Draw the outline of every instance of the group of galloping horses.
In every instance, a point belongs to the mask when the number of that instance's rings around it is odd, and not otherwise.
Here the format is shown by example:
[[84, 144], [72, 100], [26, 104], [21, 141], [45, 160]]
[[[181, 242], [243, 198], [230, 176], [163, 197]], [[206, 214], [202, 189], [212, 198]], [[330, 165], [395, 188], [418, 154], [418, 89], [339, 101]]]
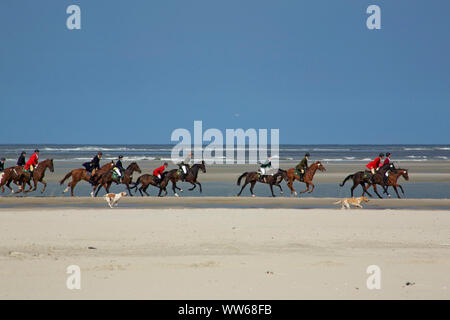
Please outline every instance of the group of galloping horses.
[[[177, 190], [184, 191], [175, 184], [181, 180], [192, 184], [191, 192], [198, 186], [201, 194], [202, 186], [197, 180], [199, 171], [206, 173], [205, 161], [192, 165], [187, 171], [183, 178], [181, 168], [165, 172], [160, 179], [150, 174], [143, 174], [133, 183], [133, 172], [143, 173], [136, 162], [132, 162], [123, 173], [121, 178], [112, 173], [115, 165], [113, 161], [107, 163], [95, 172], [91, 181], [91, 175], [86, 169], [82, 168], [75, 169], [67, 173], [60, 182], [61, 186], [67, 179], [72, 178], [63, 192], [71, 191], [71, 196], [74, 196], [74, 187], [82, 180], [92, 183], [91, 197], [97, 196], [102, 186], [108, 194], [112, 183], [125, 185], [130, 196], [132, 196], [132, 190], [140, 192], [141, 196], [148, 195], [147, 189], [150, 185], [159, 189], [158, 196], [167, 195], [167, 185], [171, 182], [174, 195], [178, 197]], [[243, 183], [237, 196], [240, 196], [246, 186], [250, 183], [250, 193], [254, 197], [253, 189], [257, 182], [268, 184], [272, 195], [274, 198], [273, 186], [277, 186], [282, 194], [281, 182], [286, 181], [292, 195], [298, 195], [293, 186], [294, 181], [304, 182], [307, 188], [299, 193], [312, 193], [315, 187], [313, 179], [317, 171], [327, 171], [320, 161], [316, 161], [306, 169], [302, 178], [298, 175], [294, 167], [287, 170], [279, 169], [274, 175], [262, 175], [258, 172], [245, 172], [238, 177], [237, 183], [239, 187]], [[354, 190], [359, 185], [363, 188], [363, 193], [372, 197], [368, 190], [371, 186], [378, 197], [382, 198], [377, 189], [377, 184], [383, 188], [383, 192], [389, 196], [388, 188], [393, 187], [399, 199], [398, 187], [404, 195], [404, 188], [398, 183], [399, 176], [409, 181], [408, 170], [397, 168], [391, 163], [380, 167], [373, 176], [369, 171], [359, 171], [346, 177], [340, 185], [342, 187], [349, 179], [354, 181], [350, 191], [353, 198]], [[54, 171], [53, 159], [46, 159], [37, 165], [32, 176], [21, 166], [10, 167], [0, 174], [0, 188], [3, 193], [6, 187], [10, 189], [12, 193], [27, 193], [36, 190], [38, 181], [44, 185], [41, 194], [45, 191], [47, 184], [44, 179], [46, 170]], [[14, 191], [11, 187], [11, 182], [19, 186], [18, 191]], [[29, 189], [25, 190], [27, 184]]]

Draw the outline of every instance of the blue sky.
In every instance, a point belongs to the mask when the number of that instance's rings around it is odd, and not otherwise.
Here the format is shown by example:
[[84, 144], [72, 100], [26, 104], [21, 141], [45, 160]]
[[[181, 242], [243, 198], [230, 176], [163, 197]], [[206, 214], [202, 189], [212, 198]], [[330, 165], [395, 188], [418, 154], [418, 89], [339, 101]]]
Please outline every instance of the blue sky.
[[[0, 4], [0, 108], [1, 114], [0, 143], [51, 143], [110, 144], [170, 143], [171, 132], [177, 128], [193, 129], [193, 120], [202, 120], [204, 129], [211, 128], [279, 128], [281, 143], [306, 144], [436, 143], [450, 143], [450, 26], [448, 22], [450, 2], [446, 0], [421, 1], [376, 1], [348, 0], [344, 1], [256, 0], [158, 0], [38, 0], [2, 0]], [[382, 14], [382, 30], [371, 31], [366, 28], [366, 8], [371, 4], [380, 5]], [[72, 4], [80, 5], [82, 12], [82, 29], [71, 31], [66, 28], [66, 8]]]

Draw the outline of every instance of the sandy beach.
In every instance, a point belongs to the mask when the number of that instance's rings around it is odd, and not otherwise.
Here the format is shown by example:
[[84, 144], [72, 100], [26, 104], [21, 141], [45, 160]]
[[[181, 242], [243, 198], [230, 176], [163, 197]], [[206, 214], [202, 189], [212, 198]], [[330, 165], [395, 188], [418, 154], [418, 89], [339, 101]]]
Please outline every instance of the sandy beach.
[[[450, 299], [450, 211], [428, 210], [356, 210], [322, 209], [299, 210], [289, 209], [119, 209], [46, 209], [0, 210], [0, 298], [5, 299], [117, 299], [399, 299]], [[69, 290], [66, 286], [66, 267], [77, 264], [81, 269], [81, 290]], [[368, 275], [365, 271], [370, 264], [381, 268], [381, 290], [370, 290], [365, 286]]]
[[[254, 197], [216, 196], [166, 197], [127, 197], [121, 200], [118, 208], [108, 209], [103, 197], [91, 198], [81, 186], [76, 197], [60, 196], [40, 196], [35, 192], [24, 197], [0, 196], [0, 298], [7, 299], [450, 299], [450, 199], [371, 199], [364, 210], [340, 210], [333, 197], [315, 197], [315, 193], [299, 197]], [[401, 165], [410, 168], [410, 181], [404, 185], [413, 185], [418, 182], [449, 182], [449, 165], [445, 162], [428, 163], [410, 162]], [[199, 179], [208, 187], [208, 181], [235, 182], [237, 175], [254, 167], [246, 165], [233, 166], [209, 166]], [[327, 172], [317, 174], [317, 185], [340, 182], [347, 174], [358, 170], [359, 163], [327, 163]], [[72, 264], [81, 268], [81, 290], [70, 290], [66, 287], [67, 269]], [[379, 266], [382, 277], [380, 290], [368, 290], [366, 268], [371, 265]], [[57, 163], [54, 173], [48, 173], [47, 181], [54, 184], [76, 163]], [[144, 174], [157, 164], [144, 162], [141, 166]], [[285, 168], [295, 165], [288, 163]]]

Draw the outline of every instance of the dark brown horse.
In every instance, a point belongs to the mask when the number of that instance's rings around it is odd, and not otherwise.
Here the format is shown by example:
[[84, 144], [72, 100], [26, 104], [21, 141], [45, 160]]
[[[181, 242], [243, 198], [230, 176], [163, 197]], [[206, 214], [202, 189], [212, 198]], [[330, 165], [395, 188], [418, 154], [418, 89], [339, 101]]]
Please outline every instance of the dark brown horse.
[[[389, 186], [393, 187], [396, 193], [398, 198], [401, 198], [398, 192], [399, 187], [401, 191], [404, 196], [405, 194], [403, 187], [397, 182], [399, 178], [401, 176], [407, 181], [409, 180], [408, 169], [403, 169], [397, 168], [390, 172], [387, 181], [385, 192], [388, 196], [388, 197], [392, 197], [391, 196], [388, 191]], [[380, 184], [379, 178], [376, 178], [376, 183]], [[367, 188], [368, 189], [372, 185], [370, 182]], [[375, 190], [375, 185], [373, 185], [373, 186]]]
[[[5, 169], [4, 171], [0, 173], [0, 186], [2, 190], [3, 193], [5, 184], [7, 188], [10, 189], [11, 193], [15, 193], [15, 192], [10, 185], [13, 181], [19, 187], [21, 183], [19, 179], [22, 174], [24, 166], [13, 166], [15, 167], [10, 167]], [[31, 183], [28, 183], [29, 187], [30, 191], [32, 187]]]
[[[353, 179], [353, 185], [351, 188], [351, 197], [353, 197], [353, 193], [355, 188], [360, 184], [363, 189], [362, 196], [366, 193], [371, 197], [373, 196], [367, 191], [369, 187], [365, 185], [367, 184], [372, 185], [375, 192], [379, 198], [383, 198], [380, 195], [377, 190], [376, 185], [377, 184], [381, 185], [387, 194], [386, 185], [383, 178], [385, 174], [388, 170], [392, 172], [395, 170], [395, 166], [392, 163], [381, 166], [372, 177], [371, 171], [359, 171], [353, 174], [347, 176], [340, 185], [342, 188], [349, 179]], [[376, 183], [371, 183], [373, 178], [373, 181]]]
[[121, 183], [126, 185], [129, 195], [132, 196], [129, 185], [132, 183], [132, 176], [135, 171], [139, 173], [142, 172], [140, 168], [136, 162], [132, 162], [123, 173], [122, 181], [120, 183], [120, 179], [113, 174], [113, 170], [108, 171], [100, 176], [97, 181], [99, 186], [95, 194], [97, 196], [102, 186], [106, 191], [106, 193], [109, 193], [110, 185], [114, 182], [117, 184]]
[[[65, 193], [69, 190], [70, 187], [71, 191], [71, 196], [74, 196], [74, 189], [78, 182], [82, 180], [83, 180], [90, 183], [90, 175], [85, 168], [79, 168], [73, 170], [66, 174], [66, 176], [60, 181], [60, 185], [62, 185], [66, 179], [67, 180], [70, 176], [72, 178], [65, 190], [62, 192]], [[94, 181], [101, 175], [106, 172], [110, 170], [114, 167], [114, 162], [112, 161], [107, 163], [94, 173]]]
[[275, 197], [273, 190], [273, 185], [277, 186], [280, 190], [280, 194], [284, 193], [280, 185], [280, 184], [283, 179], [287, 179], [287, 172], [279, 168], [276, 174], [272, 175], [261, 175], [257, 172], [245, 172], [239, 177], [237, 181], [237, 185], [240, 186], [242, 178], [245, 177], [245, 181], [240, 191], [236, 196], [240, 196], [246, 185], [250, 183], [250, 191], [253, 198], [256, 195], [253, 193], [253, 189], [256, 183], [257, 182], [269, 184], [271, 192], [273, 197]]
[[[159, 185], [160, 189], [158, 196], [160, 196], [162, 191], [166, 189], [167, 185], [170, 180], [172, 183], [172, 188], [174, 195], [178, 197], [176, 190], [180, 190], [180, 192], [184, 192], [181, 188], [177, 187], [176, 182], [182, 179], [182, 168], [178, 169], [174, 169], [169, 171]], [[185, 177], [184, 181], [191, 183], [194, 186], [188, 190], [191, 191], [195, 189], [198, 184], [200, 189], [200, 193], [202, 193], [202, 188], [201, 184], [197, 180], [199, 170], [202, 170], [203, 173], [206, 173], [206, 169], [204, 160], [199, 164], [195, 164], [190, 167]]]
[[[45, 185], [41, 191], [41, 195], [45, 191], [47, 184], [44, 179], [46, 169], [49, 168], [51, 172], [55, 172], [54, 171], [53, 159], [46, 159], [46, 160], [39, 162], [36, 166], [33, 173], [33, 177], [31, 178], [31, 173], [27, 171], [23, 170], [21, 176], [20, 174], [19, 180], [21, 184], [21, 188], [16, 192], [18, 193], [22, 192], [26, 193], [34, 191], [37, 189], [37, 183], [39, 182]], [[31, 179], [35, 183], [33, 188], [26, 191], [24, 189], [26, 184], [30, 185]]]
[[[130, 188], [132, 189], [136, 189], [136, 191], [139, 190], [139, 191], [142, 197], [144, 192], [147, 196], [151, 196], [147, 192], [148, 187], [151, 185], [157, 188], [160, 188], [160, 182], [164, 180], [164, 178], [168, 172], [164, 172], [162, 175], [161, 179], [159, 182], [158, 178], [152, 175], [148, 174], [141, 175], [134, 184], [135, 185]], [[165, 192], [164, 196], [166, 196], [168, 192], [167, 191], [166, 187], [163, 189]], [[142, 184], [141, 185], [138, 189], [138, 184]], [[160, 195], [161, 191], [159, 194]]]
[[[301, 181], [300, 176], [296, 174], [296, 170], [297, 169], [293, 168], [287, 170], [287, 179], [288, 183], [287, 184], [291, 191], [291, 196], [292, 194], [296, 196], [297, 196], [297, 193], [293, 187], [293, 183], [296, 179], [297, 180], [306, 184], [306, 188], [305, 190], [300, 192], [302, 194], [306, 192], [312, 193], [315, 187], [315, 186], [312, 182], [315, 174], [317, 170], [322, 171], [322, 172], [327, 170], [326, 169], [320, 161], [317, 161], [307, 168], [304, 174], [303, 181]], [[309, 191], [310, 184], [313, 188]]]

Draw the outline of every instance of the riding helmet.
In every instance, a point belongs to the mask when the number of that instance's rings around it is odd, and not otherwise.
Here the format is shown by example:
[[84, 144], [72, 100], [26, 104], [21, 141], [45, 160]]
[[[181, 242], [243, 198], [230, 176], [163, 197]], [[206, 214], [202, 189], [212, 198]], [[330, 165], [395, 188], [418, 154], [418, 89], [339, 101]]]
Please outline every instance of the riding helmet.
[[384, 153], [380, 153], [379, 156], [380, 157], [384, 157]]
[[34, 153], [35, 151], [35, 153], [39, 153], [39, 149], [35, 149]]
[[3, 157], [1, 158], [0, 159], [1, 161], [5, 161], [7, 160]]
[[309, 157], [310, 155], [310, 153], [306, 153], [305, 156], [305, 157]]
[[168, 166], [168, 163], [166, 162], [163, 163], [165, 164], [163, 165]]
[[118, 158], [121, 159], [124, 157], [121, 155], [120, 154]]
[[388, 157], [392, 154], [388, 152], [387, 152], [386, 155], [386, 157]]

